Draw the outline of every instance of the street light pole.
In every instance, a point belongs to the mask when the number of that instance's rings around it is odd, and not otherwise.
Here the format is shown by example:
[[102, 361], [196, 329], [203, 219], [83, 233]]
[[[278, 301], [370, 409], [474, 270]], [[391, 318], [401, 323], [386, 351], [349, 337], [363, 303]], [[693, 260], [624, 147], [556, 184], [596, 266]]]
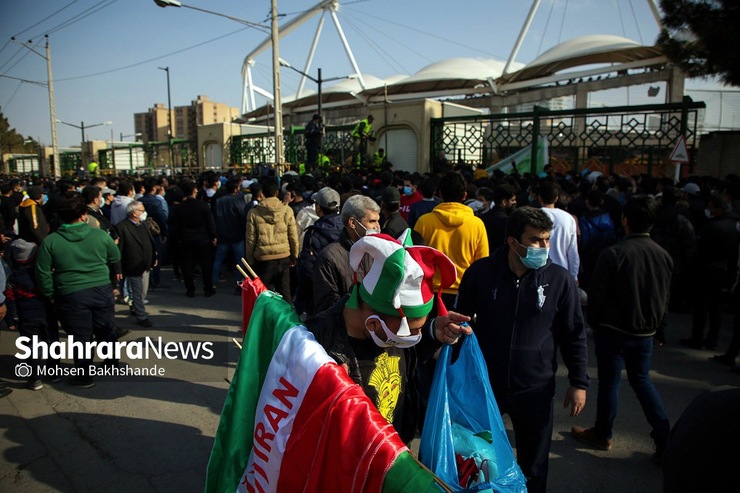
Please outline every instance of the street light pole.
[[280, 71], [279, 52], [279, 30], [278, 21], [277, 0], [271, 0], [271, 32], [273, 76], [273, 91], [275, 118], [275, 130], [274, 134], [276, 158], [276, 173], [279, 177], [283, 160], [283, 125], [281, 95]]
[[322, 108], [322, 84], [324, 82], [354, 78], [355, 76], [351, 75], [334, 77], [326, 79], [323, 79], [322, 74], [322, 69], [318, 67], [318, 77], [316, 78], [294, 67], [288, 62], [282, 59], [278, 60], [283, 67], [289, 68], [317, 84], [317, 92], [318, 96], [317, 107], [317, 113], [323, 117]]
[[174, 136], [172, 117], [171, 92], [170, 81], [170, 77], [169, 66], [165, 67], [158, 67], [158, 69], [165, 71], [167, 75], [167, 86], [168, 108], [168, 125], [170, 158], [171, 164], [174, 165], [173, 147], [172, 140]]
[[57, 134], [53, 85], [51, 57], [50, 45], [48, 35], [46, 35], [46, 59], [47, 65], [48, 87], [50, 111], [52, 147], [53, 165], [53, 175], [56, 179], [61, 177], [61, 166], [57, 140]]
[[[273, 54], [273, 102], [275, 110], [275, 128], [274, 132], [276, 161], [276, 166], [278, 173], [283, 160], [283, 125], [279, 67], [279, 34], [277, 0], [271, 0], [271, 27], [270, 29]], [[232, 20], [253, 28], [265, 31], [267, 29], [263, 25], [241, 19], [216, 12], [183, 4], [180, 0], [154, 0], [155, 4], [160, 7], [182, 7], [200, 11]]]
[[108, 121], [85, 126], [84, 122], [82, 122], [78, 125], [70, 123], [55, 119], [55, 123], [59, 123], [75, 128], [79, 129], [81, 132], [81, 158], [83, 166], [87, 164], [84, 159], [85, 151], [85, 129], [100, 126], [107, 125], [111, 125], [112, 121]]
[[[54, 98], [51, 58], [51, 53], [50, 49], [49, 36], [45, 34], [46, 44], [46, 54], [44, 55], [36, 51], [34, 47], [30, 46], [31, 40], [27, 43], [18, 43], [20, 44], [35, 54], [46, 60], [48, 81], [47, 85], [49, 97], [51, 127], [52, 147], [54, 166], [53, 174], [55, 178], [61, 177], [61, 171], [59, 159], [59, 155], [57, 141], [57, 134]], [[11, 37], [11, 41], [16, 41], [15, 37]]]

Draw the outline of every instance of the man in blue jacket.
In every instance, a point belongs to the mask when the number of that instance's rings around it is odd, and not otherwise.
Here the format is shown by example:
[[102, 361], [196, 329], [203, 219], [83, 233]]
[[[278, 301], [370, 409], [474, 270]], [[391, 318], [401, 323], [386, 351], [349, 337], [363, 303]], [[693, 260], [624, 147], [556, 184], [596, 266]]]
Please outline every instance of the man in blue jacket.
[[570, 406], [570, 416], [578, 416], [584, 408], [589, 380], [587, 373], [587, 338], [576, 283], [566, 269], [552, 263], [548, 257], [550, 232], [553, 223], [542, 210], [526, 206], [514, 210], [509, 217], [506, 228], [506, 244], [492, 254], [473, 263], [462, 276], [454, 311], [475, 317], [471, 324], [478, 338], [488, 369], [490, 381], [500, 412], [510, 415], [515, 435], [518, 463], [527, 479], [528, 493], [545, 492], [548, 469], [548, 458], [553, 427], [553, 409], [558, 346], [567, 369], [570, 386], [565, 394], [564, 407]]

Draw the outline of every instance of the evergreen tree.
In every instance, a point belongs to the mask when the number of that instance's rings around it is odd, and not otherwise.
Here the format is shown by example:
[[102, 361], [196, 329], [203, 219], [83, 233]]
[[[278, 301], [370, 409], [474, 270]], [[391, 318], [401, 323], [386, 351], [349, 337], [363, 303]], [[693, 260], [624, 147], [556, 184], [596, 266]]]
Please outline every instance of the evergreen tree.
[[8, 120], [1, 111], [0, 113], [0, 154], [11, 153], [24, 153], [37, 152], [38, 146], [35, 141], [25, 144], [27, 139], [16, 131], [15, 128], [11, 128]]
[[702, 77], [717, 76], [727, 85], [740, 86], [740, 53], [736, 48], [740, 42], [740, 0], [661, 0], [660, 4], [664, 14], [663, 21], [664, 27], [659, 36], [657, 42], [671, 61], [679, 66], [691, 77]]

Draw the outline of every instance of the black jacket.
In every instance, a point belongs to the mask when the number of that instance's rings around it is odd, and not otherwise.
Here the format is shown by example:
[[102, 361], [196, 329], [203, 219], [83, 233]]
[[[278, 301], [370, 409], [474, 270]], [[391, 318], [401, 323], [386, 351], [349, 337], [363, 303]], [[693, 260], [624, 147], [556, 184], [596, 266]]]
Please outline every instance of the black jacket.
[[394, 238], [398, 238], [409, 227], [407, 221], [397, 212], [395, 212], [390, 214], [388, 218], [385, 221], [382, 227], [381, 232], [389, 235]]
[[[340, 298], [349, 292], [353, 284], [353, 278], [354, 274], [349, 264], [349, 251], [353, 243], [349, 237], [347, 231], [343, 228], [339, 236], [338, 241], [330, 244], [319, 253], [314, 266], [313, 285], [313, 300], [315, 313], [328, 309]], [[372, 263], [366, 255], [361, 265], [358, 279], [362, 279]]]
[[247, 204], [242, 193], [223, 196], [217, 199], [213, 208], [214, 219], [217, 233], [217, 238], [219, 243], [236, 243], [245, 240], [246, 230]]
[[554, 389], [558, 346], [568, 371], [570, 386], [585, 389], [590, 385], [587, 370], [587, 340], [577, 287], [568, 271], [548, 260], [545, 266], [525, 273], [522, 278], [517, 278], [508, 265], [508, 246], [497, 249], [491, 256], [475, 261], [462, 276], [454, 311], [476, 317], [472, 324], [488, 367], [490, 381], [494, 392], [518, 393], [542, 389], [550, 385]]
[[506, 240], [506, 225], [508, 218], [508, 213], [502, 208], [498, 206], [494, 206], [492, 209], [484, 213], [480, 217], [484, 224], [487, 234], [489, 246], [489, 251], [493, 252], [499, 247], [505, 244]]
[[628, 235], [623, 241], [614, 245], [603, 251], [598, 260], [591, 281], [587, 310], [588, 321], [594, 330], [609, 329], [636, 336], [653, 336], [662, 321], [667, 310], [673, 266], [671, 256], [645, 233]]
[[49, 229], [46, 218], [41, 206], [34, 200], [28, 198], [23, 201], [19, 207], [18, 224], [18, 236], [26, 241], [40, 245], [49, 233]]
[[209, 243], [216, 238], [216, 230], [212, 212], [210, 207], [206, 202], [193, 198], [186, 199], [172, 211], [172, 220], [170, 224], [171, 230], [171, 236], [178, 242], [185, 244], [203, 245]]
[[697, 232], [698, 247], [693, 262], [697, 282], [710, 278], [721, 278], [725, 288], [729, 287], [735, 278], [735, 271], [738, 255], [738, 245], [740, 241], [739, 222], [734, 213], [729, 213], [722, 216], [709, 219]]
[[156, 258], [156, 249], [154, 244], [154, 240], [149, 229], [146, 224], [136, 225], [127, 218], [120, 222], [117, 226], [119, 237], [119, 241], [118, 246], [121, 252], [121, 265], [122, 273], [127, 276], [140, 276], [146, 271], [153, 267]]
[[[376, 406], [386, 397], [369, 379], [373, 369], [380, 365], [379, 358], [383, 353], [399, 358], [400, 393], [396, 405], [392, 423], [405, 443], [409, 443], [415, 436], [418, 426], [421, 407], [419, 393], [413, 377], [419, 361], [431, 357], [441, 344], [429, 336], [428, 323], [422, 330], [423, 336], [421, 342], [407, 349], [392, 348], [379, 348], [369, 339], [360, 341], [349, 337], [343, 315], [344, 306], [349, 296], [345, 295], [329, 309], [307, 319], [304, 324], [314, 335], [317, 341], [338, 364], [347, 364], [349, 377], [361, 387]], [[364, 355], [355, 352], [362, 351]]]

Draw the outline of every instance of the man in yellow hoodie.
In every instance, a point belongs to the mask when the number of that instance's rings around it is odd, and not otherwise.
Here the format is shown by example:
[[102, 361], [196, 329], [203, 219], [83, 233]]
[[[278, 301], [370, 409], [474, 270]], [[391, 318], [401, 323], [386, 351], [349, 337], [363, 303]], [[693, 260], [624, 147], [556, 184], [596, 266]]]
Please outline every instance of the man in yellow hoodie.
[[[439, 188], [443, 201], [429, 213], [422, 215], [416, 223], [414, 229], [422, 235], [427, 246], [435, 248], [449, 257], [455, 265], [457, 272], [457, 280], [448, 288], [443, 289], [443, 301], [447, 304], [453, 305], [460, 281], [465, 271], [473, 262], [489, 255], [489, 246], [485, 227], [481, 219], [476, 216], [471, 208], [462, 203], [466, 198], [467, 184], [463, 176], [455, 172], [448, 172], [441, 181]], [[440, 281], [435, 278], [435, 290]]]

